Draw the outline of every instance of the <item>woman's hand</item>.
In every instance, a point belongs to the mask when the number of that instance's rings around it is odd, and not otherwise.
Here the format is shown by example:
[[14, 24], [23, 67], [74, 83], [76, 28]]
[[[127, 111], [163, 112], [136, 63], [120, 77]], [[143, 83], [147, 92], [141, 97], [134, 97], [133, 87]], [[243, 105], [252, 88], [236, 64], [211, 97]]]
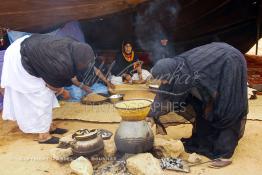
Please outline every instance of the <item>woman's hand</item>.
[[62, 94], [61, 94], [63, 98], [63, 100], [69, 100], [71, 97], [70, 92], [68, 90], [64, 90]]
[[56, 96], [61, 95], [63, 93], [64, 89], [63, 87], [59, 88], [54, 87], [48, 84], [45, 85], [50, 89], [55, 92]]
[[80, 88], [82, 89], [88, 94], [93, 93], [93, 91], [89, 88], [91, 87], [89, 87], [85, 85], [84, 85]]
[[132, 79], [131, 75], [124, 73], [122, 76], [123, 82], [126, 83], [132, 83]]
[[56, 96], [62, 95], [64, 92], [64, 88], [63, 87], [58, 89], [56, 90], [58, 91], [55, 91]]
[[115, 85], [113, 85], [110, 81], [107, 81], [107, 84], [106, 82], [108, 89], [115, 89]]
[[113, 94], [115, 89], [115, 85], [114, 85], [109, 81], [108, 80], [106, 84], [107, 84], [108, 91], [112, 94]]
[[142, 73], [142, 68], [141, 64], [137, 64], [139, 65], [135, 68], [138, 74], [140, 82], [141, 81], [143, 80]]
[[87, 94], [88, 92], [88, 94], [93, 92], [88, 86], [83, 83], [79, 82], [77, 78], [75, 77], [74, 76], [71, 80], [74, 85], [80, 88], [86, 92]]
[[134, 63], [134, 69], [138, 69], [136, 68], [141, 67], [141, 65], [139, 61], [138, 61]]

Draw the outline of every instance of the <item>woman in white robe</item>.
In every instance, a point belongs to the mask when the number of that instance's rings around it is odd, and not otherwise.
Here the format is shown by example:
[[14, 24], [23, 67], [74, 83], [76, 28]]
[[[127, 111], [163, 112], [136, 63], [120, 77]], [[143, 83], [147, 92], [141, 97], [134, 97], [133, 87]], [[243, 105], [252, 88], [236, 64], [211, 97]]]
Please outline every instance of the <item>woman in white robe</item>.
[[[5, 53], [2, 74], [1, 87], [5, 89], [4, 96], [3, 112], [2, 116], [4, 120], [11, 120], [16, 121], [20, 129], [25, 133], [35, 133], [39, 134], [39, 143], [49, 143], [51, 144], [58, 143], [59, 138], [50, 136], [50, 131], [52, 120], [52, 109], [59, 106], [55, 93], [62, 93], [63, 89], [62, 86], [69, 84], [72, 78], [81, 72], [80, 68], [88, 68], [94, 57], [92, 49], [86, 44], [80, 44], [77, 42], [67, 38], [56, 38], [45, 35], [38, 35], [34, 36], [25, 36], [16, 40], [14, 43], [9, 46]], [[36, 72], [30, 72], [30, 69], [34, 70]], [[52, 47], [52, 51], [50, 51], [50, 44]], [[68, 50], [63, 49], [68, 46]], [[23, 49], [20, 48], [22, 44]], [[83, 48], [80, 51], [79, 48]]]

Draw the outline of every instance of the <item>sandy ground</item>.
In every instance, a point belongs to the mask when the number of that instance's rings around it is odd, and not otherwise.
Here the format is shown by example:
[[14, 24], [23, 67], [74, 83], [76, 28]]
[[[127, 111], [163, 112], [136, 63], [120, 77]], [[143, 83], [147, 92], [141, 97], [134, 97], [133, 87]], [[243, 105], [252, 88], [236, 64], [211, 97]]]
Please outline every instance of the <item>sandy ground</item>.
[[[30, 174], [35, 175], [65, 175], [70, 174], [69, 164], [60, 164], [50, 159], [48, 155], [50, 148], [54, 148], [54, 145], [41, 145], [33, 140], [37, 138], [35, 135], [23, 134], [18, 128], [14, 122], [4, 121], [0, 120], [0, 175], [26, 175]], [[259, 174], [262, 172], [262, 121], [248, 121], [246, 127], [246, 131], [244, 136], [236, 150], [234, 157], [233, 163], [232, 165], [222, 169], [212, 169], [205, 165], [201, 165], [191, 168], [191, 175], [236, 175]], [[75, 121], [63, 121], [59, 120], [54, 122], [60, 127], [68, 128], [71, 132], [80, 128], [105, 128], [114, 132], [118, 125], [119, 124], [103, 124]], [[189, 137], [191, 133], [191, 125], [181, 125], [168, 128], [168, 134], [172, 137], [176, 139], [183, 137]], [[166, 172], [166, 174], [180, 174], [176, 172]]]
[[[68, 164], [60, 164], [53, 160], [49, 156], [49, 150], [57, 145], [40, 145], [36, 140], [38, 135], [24, 134], [20, 131], [15, 122], [3, 121], [0, 116], [0, 175], [30, 175], [28, 174], [37, 175], [68, 175], [71, 171]], [[191, 175], [232, 175], [261, 174], [262, 170], [262, 121], [254, 120], [248, 120], [247, 122], [245, 135], [239, 143], [233, 158], [233, 164], [222, 169], [211, 169], [206, 165], [208, 164], [196, 166], [191, 168]], [[55, 123], [60, 127], [69, 129], [69, 133], [79, 129], [84, 128], [92, 129], [93, 128], [104, 128], [114, 132], [119, 125], [116, 123], [95, 123], [71, 120], [56, 120]], [[192, 126], [189, 124], [175, 126], [168, 127], [167, 131], [169, 136], [175, 139], [179, 139], [183, 137], [190, 137]], [[250, 101], [249, 110], [253, 117], [252, 118], [261, 119], [262, 103], [262, 95], [256, 100]], [[183, 174], [172, 171], [165, 171], [165, 175], [180, 174]]]
[[[30, 175], [28, 174], [37, 175], [68, 175], [71, 171], [68, 164], [60, 164], [52, 160], [49, 156], [49, 150], [57, 145], [40, 145], [36, 140], [38, 135], [24, 134], [20, 131], [15, 122], [3, 121], [0, 116], [0, 175]], [[191, 173], [188, 174], [197, 175], [238, 175], [257, 174], [261, 174], [262, 170], [262, 121], [254, 120], [248, 120], [247, 122], [245, 135], [239, 143], [233, 158], [233, 164], [223, 169], [211, 169], [206, 164], [197, 166], [191, 168]], [[56, 120], [55, 123], [60, 127], [69, 129], [69, 133], [79, 129], [84, 128], [92, 129], [93, 128], [104, 128], [114, 132], [119, 125], [116, 123], [96, 123], [71, 120]], [[189, 123], [185, 125], [181, 125], [168, 127], [167, 131], [169, 136], [175, 139], [179, 139], [183, 137], [190, 137], [192, 127]], [[250, 118], [255, 119], [262, 119], [262, 96], [259, 96], [258, 100], [250, 101]], [[166, 171], [165, 175], [178, 174], [184, 174], [181, 173]]]

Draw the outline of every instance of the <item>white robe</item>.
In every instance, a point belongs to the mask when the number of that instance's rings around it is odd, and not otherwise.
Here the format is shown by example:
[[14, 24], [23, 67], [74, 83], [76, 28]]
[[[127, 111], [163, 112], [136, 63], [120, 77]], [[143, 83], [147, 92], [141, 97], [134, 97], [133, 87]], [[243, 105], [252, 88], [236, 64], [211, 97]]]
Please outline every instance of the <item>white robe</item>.
[[[115, 85], [119, 85], [125, 83], [122, 81], [122, 77], [120, 76], [111, 76], [110, 79], [111, 83]], [[144, 69], [142, 69], [142, 76], [143, 80], [148, 80], [146, 79], [152, 76], [150, 72]], [[133, 80], [139, 80], [139, 76], [138, 73], [134, 73], [136, 74], [133, 74], [132, 79]], [[130, 83], [132, 82], [130, 79]]]
[[[143, 80], [148, 80], [146, 79], [152, 76], [150, 72], [144, 69], [142, 69], [142, 76]], [[138, 73], [136, 73], [132, 76], [132, 80], [139, 80], [139, 76]]]
[[46, 87], [46, 84], [42, 78], [38, 78], [29, 74], [23, 67], [21, 61], [20, 46], [22, 41], [29, 36], [25, 36], [18, 39], [12, 44], [8, 47], [5, 53], [2, 74], [1, 87], [5, 89], [3, 105], [3, 112], [2, 116], [4, 120], [10, 120], [17, 121], [18, 126], [23, 132], [28, 133], [44, 133], [49, 131], [52, 120], [52, 109], [55, 107], [59, 107], [59, 105], [55, 95], [53, 91]]

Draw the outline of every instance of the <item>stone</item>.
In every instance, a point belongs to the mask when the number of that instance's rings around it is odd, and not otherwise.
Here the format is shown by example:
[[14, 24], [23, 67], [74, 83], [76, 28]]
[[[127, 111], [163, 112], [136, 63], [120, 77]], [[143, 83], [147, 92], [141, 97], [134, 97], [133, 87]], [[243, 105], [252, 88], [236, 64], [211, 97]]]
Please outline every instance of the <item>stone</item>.
[[77, 174], [78, 175], [92, 175], [93, 173], [93, 168], [91, 162], [87, 159], [81, 156], [81, 157], [78, 158], [70, 163], [70, 167], [73, 173]]
[[193, 163], [197, 163], [201, 162], [202, 159], [201, 158], [198, 154], [194, 153], [193, 153], [191, 154], [190, 154], [188, 158], [188, 162]]
[[70, 161], [70, 158], [68, 158], [72, 155], [73, 155], [72, 149], [71, 148], [65, 149], [58, 148], [55, 148], [51, 149], [49, 153], [50, 153], [50, 157], [55, 160], [61, 163]]
[[179, 140], [174, 140], [174, 139], [163, 136], [157, 136], [154, 143], [153, 150], [154, 155], [158, 158], [166, 157], [170, 157], [177, 158], [184, 152], [184, 148], [183, 143]]
[[128, 173], [126, 166], [126, 162], [123, 160], [119, 161], [110, 161], [105, 163], [101, 165], [94, 171], [94, 175], [130, 175], [132, 174]]
[[58, 147], [61, 148], [67, 148], [71, 146], [71, 145], [74, 141], [73, 137], [72, 139], [72, 134], [68, 134], [70, 135], [67, 135], [59, 139], [59, 143]]
[[155, 158], [149, 153], [141, 153], [143, 154], [138, 154], [129, 158], [126, 160], [127, 164], [128, 165], [126, 165], [129, 172], [134, 175], [163, 175], [164, 173], [160, 166], [159, 160]]
[[104, 151], [104, 155], [105, 157], [110, 159], [115, 157], [115, 155], [117, 151], [117, 149], [115, 143], [113, 139], [109, 139], [111, 140], [104, 140], [104, 146], [105, 144]]

